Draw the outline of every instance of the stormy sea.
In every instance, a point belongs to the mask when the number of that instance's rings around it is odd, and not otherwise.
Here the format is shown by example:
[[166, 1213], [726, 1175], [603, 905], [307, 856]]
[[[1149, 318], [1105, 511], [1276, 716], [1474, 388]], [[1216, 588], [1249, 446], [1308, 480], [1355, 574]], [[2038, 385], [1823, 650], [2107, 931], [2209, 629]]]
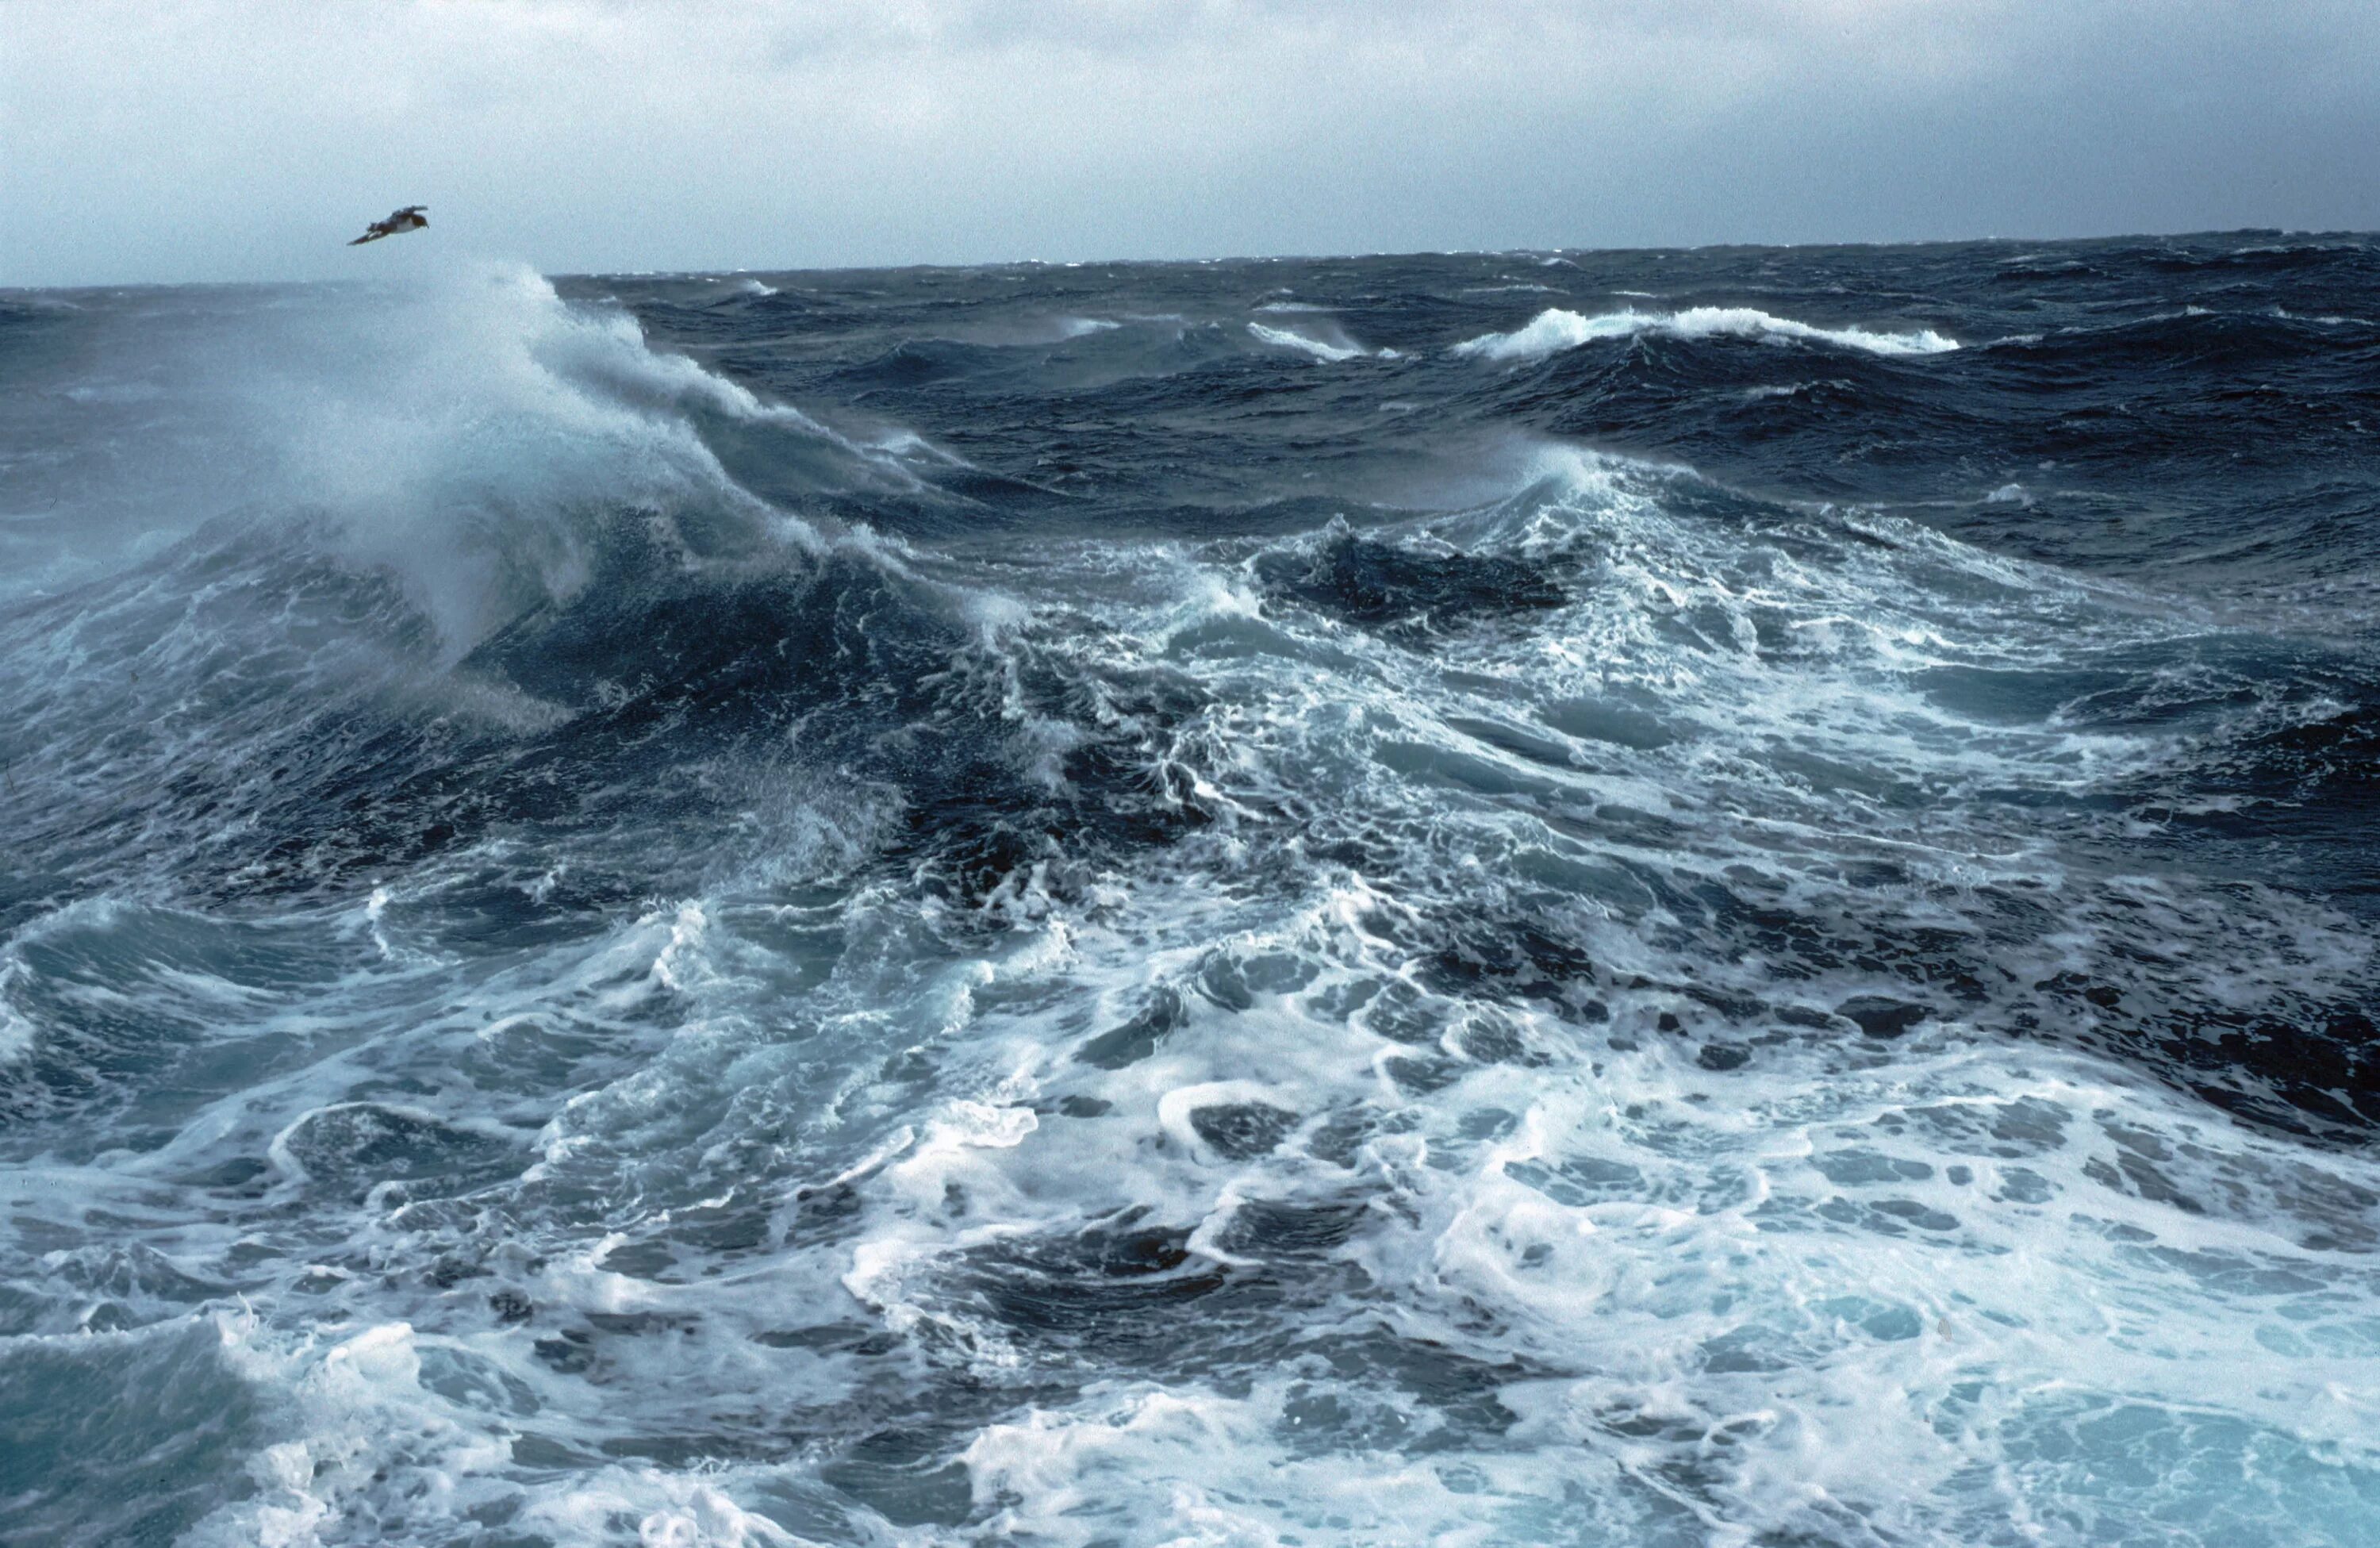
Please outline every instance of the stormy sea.
[[0, 292], [0, 1542], [30, 1545], [1629, 1545], [1724, 1548], [2305, 1547], [2380, 1542], [2380, 241], [2268, 232], [2126, 240], [575, 277], [435, 255], [433, 231], [369, 283]]

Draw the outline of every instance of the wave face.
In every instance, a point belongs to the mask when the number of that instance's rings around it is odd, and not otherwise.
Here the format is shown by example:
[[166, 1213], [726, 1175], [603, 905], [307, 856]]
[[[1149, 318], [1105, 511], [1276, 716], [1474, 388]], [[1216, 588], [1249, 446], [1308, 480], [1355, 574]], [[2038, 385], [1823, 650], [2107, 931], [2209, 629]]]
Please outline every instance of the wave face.
[[1255, 1543], [2349, 1544], [2380, 1518], [2380, 250], [2358, 238], [2147, 241], [582, 279], [468, 268], [418, 286], [0, 294], [0, 1538], [62, 1544]]

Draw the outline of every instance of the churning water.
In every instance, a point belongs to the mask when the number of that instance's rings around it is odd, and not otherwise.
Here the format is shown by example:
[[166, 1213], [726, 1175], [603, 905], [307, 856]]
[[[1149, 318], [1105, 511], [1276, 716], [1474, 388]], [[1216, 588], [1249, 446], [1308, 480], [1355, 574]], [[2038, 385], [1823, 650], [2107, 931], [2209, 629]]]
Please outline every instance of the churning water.
[[0, 308], [0, 1537], [12, 1543], [830, 1544], [2370, 1544], [2380, 1542], [2380, 247], [2267, 235], [2143, 242], [1460, 257], [565, 281], [490, 266], [390, 286], [8, 293]]

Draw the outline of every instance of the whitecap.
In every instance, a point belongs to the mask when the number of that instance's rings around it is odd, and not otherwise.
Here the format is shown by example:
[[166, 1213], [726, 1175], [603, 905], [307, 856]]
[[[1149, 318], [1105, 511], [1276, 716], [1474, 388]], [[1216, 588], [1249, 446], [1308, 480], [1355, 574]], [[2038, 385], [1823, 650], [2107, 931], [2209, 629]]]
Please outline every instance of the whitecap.
[[1929, 328], [1907, 332], [1878, 332], [1856, 326], [1825, 328], [1750, 308], [1695, 307], [1664, 314], [1627, 310], [1588, 317], [1564, 309], [1547, 309], [1523, 327], [1508, 333], [1482, 335], [1454, 347], [1454, 354], [1497, 360], [1537, 360], [1597, 340], [1652, 333], [1689, 339], [1727, 336], [1827, 344], [1887, 356], [1920, 356], [1960, 348], [1958, 342]]
[[1372, 350], [1350, 344], [1337, 344], [1288, 330], [1272, 328], [1261, 323], [1250, 323], [1247, 326], [1252, 335], [1265, 344], [1296, 350], [1310, 355], [1319, 362], [1335, 363], [1364, 357], [1389, 359], [1395, 358], [1395, 350]]

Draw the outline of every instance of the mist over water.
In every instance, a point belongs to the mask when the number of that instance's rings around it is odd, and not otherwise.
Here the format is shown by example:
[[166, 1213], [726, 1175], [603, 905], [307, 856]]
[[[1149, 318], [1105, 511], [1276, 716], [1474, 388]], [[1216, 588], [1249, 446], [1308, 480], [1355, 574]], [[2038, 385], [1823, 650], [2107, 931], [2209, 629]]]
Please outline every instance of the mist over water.
[[2380, 1058], [2374, 946], [2380, 921], [2380, 248], [2359, 237], [578, 278], [470, 265], [403, 285], [0, 294], [0, 1540], [67, 1543], [775, 1544], [2371, 1544], [2380, 1510]]

